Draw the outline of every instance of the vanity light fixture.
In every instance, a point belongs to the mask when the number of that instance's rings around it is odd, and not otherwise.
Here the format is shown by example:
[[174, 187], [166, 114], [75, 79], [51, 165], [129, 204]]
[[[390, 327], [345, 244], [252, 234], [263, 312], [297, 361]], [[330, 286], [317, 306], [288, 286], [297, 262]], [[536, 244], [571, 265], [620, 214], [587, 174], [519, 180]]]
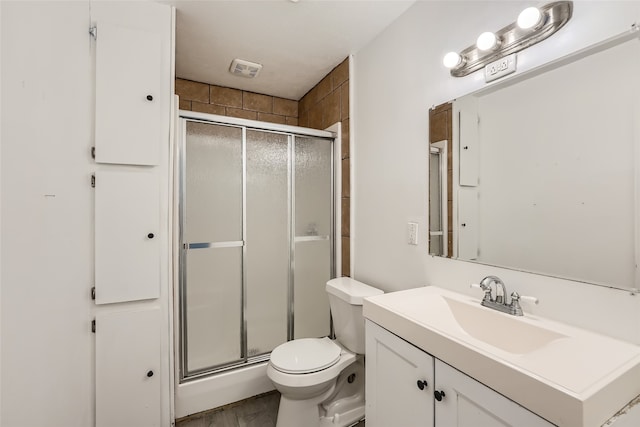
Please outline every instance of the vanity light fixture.
[[530, 7], [522, 11], [519, 15], [517, 21], [496, 32], [485, 32], [478, 37], [477, 43], [468, 47], [459, 53], [453, 52], [448, 52], [443, 60], [444, 67], [450, 68], [451, 75], [455, 77], [462, 77], [480, 69], [492, 62], [511, 54], [518, 52], [547, 38], [556, 32], [566, 24], [572, 16], [573, 6], [573, 1], [556, 1], [540, 7]]

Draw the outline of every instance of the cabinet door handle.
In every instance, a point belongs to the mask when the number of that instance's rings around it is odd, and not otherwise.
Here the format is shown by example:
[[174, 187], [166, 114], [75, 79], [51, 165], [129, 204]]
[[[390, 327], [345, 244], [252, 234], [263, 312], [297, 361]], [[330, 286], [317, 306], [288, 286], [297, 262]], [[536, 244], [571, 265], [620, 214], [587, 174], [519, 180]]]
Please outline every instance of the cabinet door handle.
[[445, 396], [445, 392], [444, 391], [440, 391], [436, 390], [435, 392], [434, 390], [434, 395], [435, 399], [439, 402], [442, 401]]
[[146, 375], [150, 378], [151, 377], [155, 374], [154, 373], [152, 370], [149, 370]]
[[153, 100], [153, 96], [151, 95], [147, 95], [146, 98], [148, 101], [152, 101]]
[[146, 236], [150, 239], [153, 239], [155, 237], [154, 234], [155, 233], [150, 233]]
[[428, 384], [426, 380], [418, 380], [417, 383], [417, 387], [421, 390], [423, 390], [428, 387]]

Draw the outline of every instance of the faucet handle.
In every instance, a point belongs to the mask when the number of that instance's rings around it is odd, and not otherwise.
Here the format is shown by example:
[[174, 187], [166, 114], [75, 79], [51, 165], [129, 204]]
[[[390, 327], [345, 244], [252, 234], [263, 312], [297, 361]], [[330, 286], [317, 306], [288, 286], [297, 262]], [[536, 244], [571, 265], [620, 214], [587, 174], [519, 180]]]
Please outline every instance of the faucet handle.
[[537, 297], [520, 295], [516, 292], [513, 292], [511, 295], [512, 300], [519, 301], [524, 301], [530, 303], [532, 303], [538, 305], [539, 301]]

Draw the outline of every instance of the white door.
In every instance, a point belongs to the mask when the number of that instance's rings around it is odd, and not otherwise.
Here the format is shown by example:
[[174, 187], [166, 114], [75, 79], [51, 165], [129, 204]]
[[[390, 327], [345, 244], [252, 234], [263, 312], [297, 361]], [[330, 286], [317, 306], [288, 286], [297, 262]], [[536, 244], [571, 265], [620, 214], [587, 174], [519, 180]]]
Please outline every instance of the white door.
[[96, 317], [96, 427], [159, 427], [161, 422], [160, 393], [161, 388], [160, 358], [161, 350], [160, 346], [161, 314], [159, 307], [134, 311], [100, 313]]
[[161, 142], [167, 138], [161, 138], [162, 120], [161, 97], [168, 88], [161, 85], [162, 69], [161, 35], [155, 33], [112, 26], [98, 22], [96, 40], [96, 87], [95, 158], [97, 163], [145, 165], [158, 165]]
[[434, 381], [433, 368], [434, 358], [372, 322], [366, 320], [366, 427], [432, 427], [434, 419], [433, 390]]
[[436, 384], [434, 392], [436, 396], [435, 409], [435, 425], [439, 427], [447, 427], [452, 426], [465, 427], [549, 427], [553, 425], [528, 410], [441, 361], [435, 359]]
[[145, 168], [133, 171], [100, 171], [96, 173], [95, 186], [95, 274], [96, 304], [101, 304], [158, 298], [160, 293], [160, 277], [159, 212], [160, 206], [157, 170]]

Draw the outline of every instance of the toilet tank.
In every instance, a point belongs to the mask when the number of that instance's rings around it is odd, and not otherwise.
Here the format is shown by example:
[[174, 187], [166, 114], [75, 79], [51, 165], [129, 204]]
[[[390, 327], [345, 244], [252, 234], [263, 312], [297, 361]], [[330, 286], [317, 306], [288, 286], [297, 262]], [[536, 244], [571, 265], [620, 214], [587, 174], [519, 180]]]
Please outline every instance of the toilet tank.
[[347, 277], [342, 277], [333, 279], [327, 282], [326, 289], [329, 299], [334, 329], [337, 341], [353, 352], [359, 354], [365, 354], [365, 339], [364, 318], [362, 312], [362, 308], [363, 298], [385, 293], [383, 291]]

